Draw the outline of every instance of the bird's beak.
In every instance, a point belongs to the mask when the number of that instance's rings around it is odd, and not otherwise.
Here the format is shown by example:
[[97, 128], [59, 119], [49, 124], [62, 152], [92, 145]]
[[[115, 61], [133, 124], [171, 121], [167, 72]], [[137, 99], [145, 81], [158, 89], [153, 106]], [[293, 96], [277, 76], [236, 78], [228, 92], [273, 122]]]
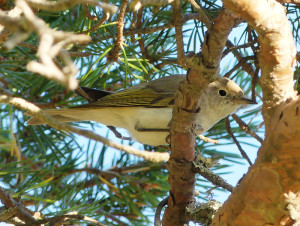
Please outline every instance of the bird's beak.
[[235, 99], [235, 102], [242, 105], [245, 104], [259, 104], [257, 102], [252, 100], [245, 97], [243, 97]]

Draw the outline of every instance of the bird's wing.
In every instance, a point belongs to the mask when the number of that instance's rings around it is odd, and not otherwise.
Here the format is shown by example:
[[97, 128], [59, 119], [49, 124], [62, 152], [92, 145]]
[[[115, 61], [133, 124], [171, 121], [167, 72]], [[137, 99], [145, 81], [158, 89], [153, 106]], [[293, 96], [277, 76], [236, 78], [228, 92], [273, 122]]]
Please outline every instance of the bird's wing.
[[92, 107], [131, 107], [135, 106], [148, 107], [169, 107], [174, 104], [174, 95], [179, 86], [180, 82], [185, 78], [181, 75], [177, 75], [172, 79], [168, 79], [165, 77], [160, 79], [154, 80], [148, 83], [143, 83], [139, 85], [135, 86], [129, 88], [106, 96], [93, 103], [80, 106], [78, 106], [83, 108], [87, 107], [91, 108]]

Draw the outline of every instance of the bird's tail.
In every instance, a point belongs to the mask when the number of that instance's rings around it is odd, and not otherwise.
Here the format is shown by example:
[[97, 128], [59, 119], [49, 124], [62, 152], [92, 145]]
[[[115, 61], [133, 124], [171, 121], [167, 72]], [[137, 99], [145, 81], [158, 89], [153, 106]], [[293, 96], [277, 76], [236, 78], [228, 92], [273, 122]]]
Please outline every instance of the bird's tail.
[[[84, 109], [76, 108], [67, 108], [63, 109], [53, 109], [43, 110], [48, 114], [56, 119], [61, 122], [70, 122], [81, 121], [80, 117], [76, 117], [76, 115], [80, 115], [80, 114], [83, 110]], [[28, 125], [38, 125], [45, 124], [45, 122], [34, 116], [32, 116], [27, 122]], [[28, 114], [27, 112], [26, 114]]]

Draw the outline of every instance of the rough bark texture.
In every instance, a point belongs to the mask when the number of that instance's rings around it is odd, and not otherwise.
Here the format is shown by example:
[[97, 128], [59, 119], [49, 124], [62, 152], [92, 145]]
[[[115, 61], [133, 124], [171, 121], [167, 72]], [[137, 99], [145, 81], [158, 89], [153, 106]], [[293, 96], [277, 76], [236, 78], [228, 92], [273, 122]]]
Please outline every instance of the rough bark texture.
[[171, 148], [172, 150], [170, 159], [168, 163], [168, 167], [170, 174], [168, 181], [171, 187], [168, 203], [163, 219], [163, 226], [169, 226], [184, 225], [187, 221], [185, 214], [186, 208], [190, 203], [194, 201], [195, 178], [195, 174], [192, 170], [193, 162], [195, 158], [195, 133], [199, 128], [194, 123], [199, 106], [199, 100], [205, 87], [210, 83], [219, 78], [219, 64], [224, 46], [228, 36], [234, 24], [234, 19], [233, 14], [222, 10], [210, 32], [206, 36], [206, 40], [203, 46], [203, 56], [199, 55], [194, 56], [191, 64], [191, 69], [188, 74], [186, 79], [179, 89], [176, 95], [173, 111], [173, 115], [171, 127]]
[[259, 63], [262, 70], [261, 80], [261, 84], [263, 92], [263, 115], [266, 127], [265, 140], [258, 154], [258, 158], [245, 177], [241, 180], [239, 185], [214, 218], [213, 225], [288, 225], [297, 222], [297, 211], [292, 211], [289, 204], [292, 199], [287, 200], [286, 195], [290, 192], [297, 193], [300, 189], [300, 172], [299, 168], [300, 162], [300, 103], [293, 86], [293, 65], [295, 61], [295, 48], [289, 23], [285, 15], [284, 8], [274, 0], [255, 0], [251, 1], [245, 0], [224, 0], [224, 5], [242, 17], [258, 32], [261, 49], [259, 56]]

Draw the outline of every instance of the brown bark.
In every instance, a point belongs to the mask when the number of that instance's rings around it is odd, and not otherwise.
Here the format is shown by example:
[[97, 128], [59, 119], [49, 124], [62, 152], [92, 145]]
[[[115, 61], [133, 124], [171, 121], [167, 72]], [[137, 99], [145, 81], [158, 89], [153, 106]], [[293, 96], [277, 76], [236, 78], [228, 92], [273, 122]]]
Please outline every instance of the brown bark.
[[166, 226], [170, 225], [174, 226], [181, 225], [188, 222], [185, 216], [185, 211], [187, 206], [194, 201], [195, 180], [196, 180], [195, 174], [192, 170], [193, 164], [195, 157], [195, 137], [194, 132], [198, 129], [194, 122], [199, 105], [198, 103], [204, 89], [209, 83], [215, 80], [219, 77], [219, 64], [228, 34], [229, 34], [234, 24], [234, 15], [222, 10], [209, 34], [206, 35], [206, 40], [202, 46], [203, 52], [202, 56], [194, 56], [191, 65], [191, 69], [188, 74], [186, 79], [179, 89], [176, 95], [173, 111], [173, 115], [171, 127], [171, 148], [172, 150], [170, 159], [168, 163], [168, 168], [170, 173], [168, 181], [171, 187], [168, 203], [163, 219], [163, 225]]
[[224, 0], [224, 5], [239, 15], [249, 23], [256, 31], [259, 35], [259, 41], [261, 48], [259, 55], [259, 63], [262, 70], [261, 80], [261, 84], [263, 92], [263, 115], [266, 127], [265, 134], [265, 140], [258, 154], [258, 158], [245, 177], [241, 180], [239, 185], [214, 218], [213, 225], [289, 225], [298, 217], [287, 209], [288, 204], [286, 196], [289, 192], [297, 193], [300, 189], [300, 172], [299, 168], [300, 158], [300, 102], [293, 87], [293, 65], [295, 61], [295, 48], [289, 23], [285, 15], [284, 9], [280, 4], [275, 1], [259, 0], [247, 1], [249, 0]]

